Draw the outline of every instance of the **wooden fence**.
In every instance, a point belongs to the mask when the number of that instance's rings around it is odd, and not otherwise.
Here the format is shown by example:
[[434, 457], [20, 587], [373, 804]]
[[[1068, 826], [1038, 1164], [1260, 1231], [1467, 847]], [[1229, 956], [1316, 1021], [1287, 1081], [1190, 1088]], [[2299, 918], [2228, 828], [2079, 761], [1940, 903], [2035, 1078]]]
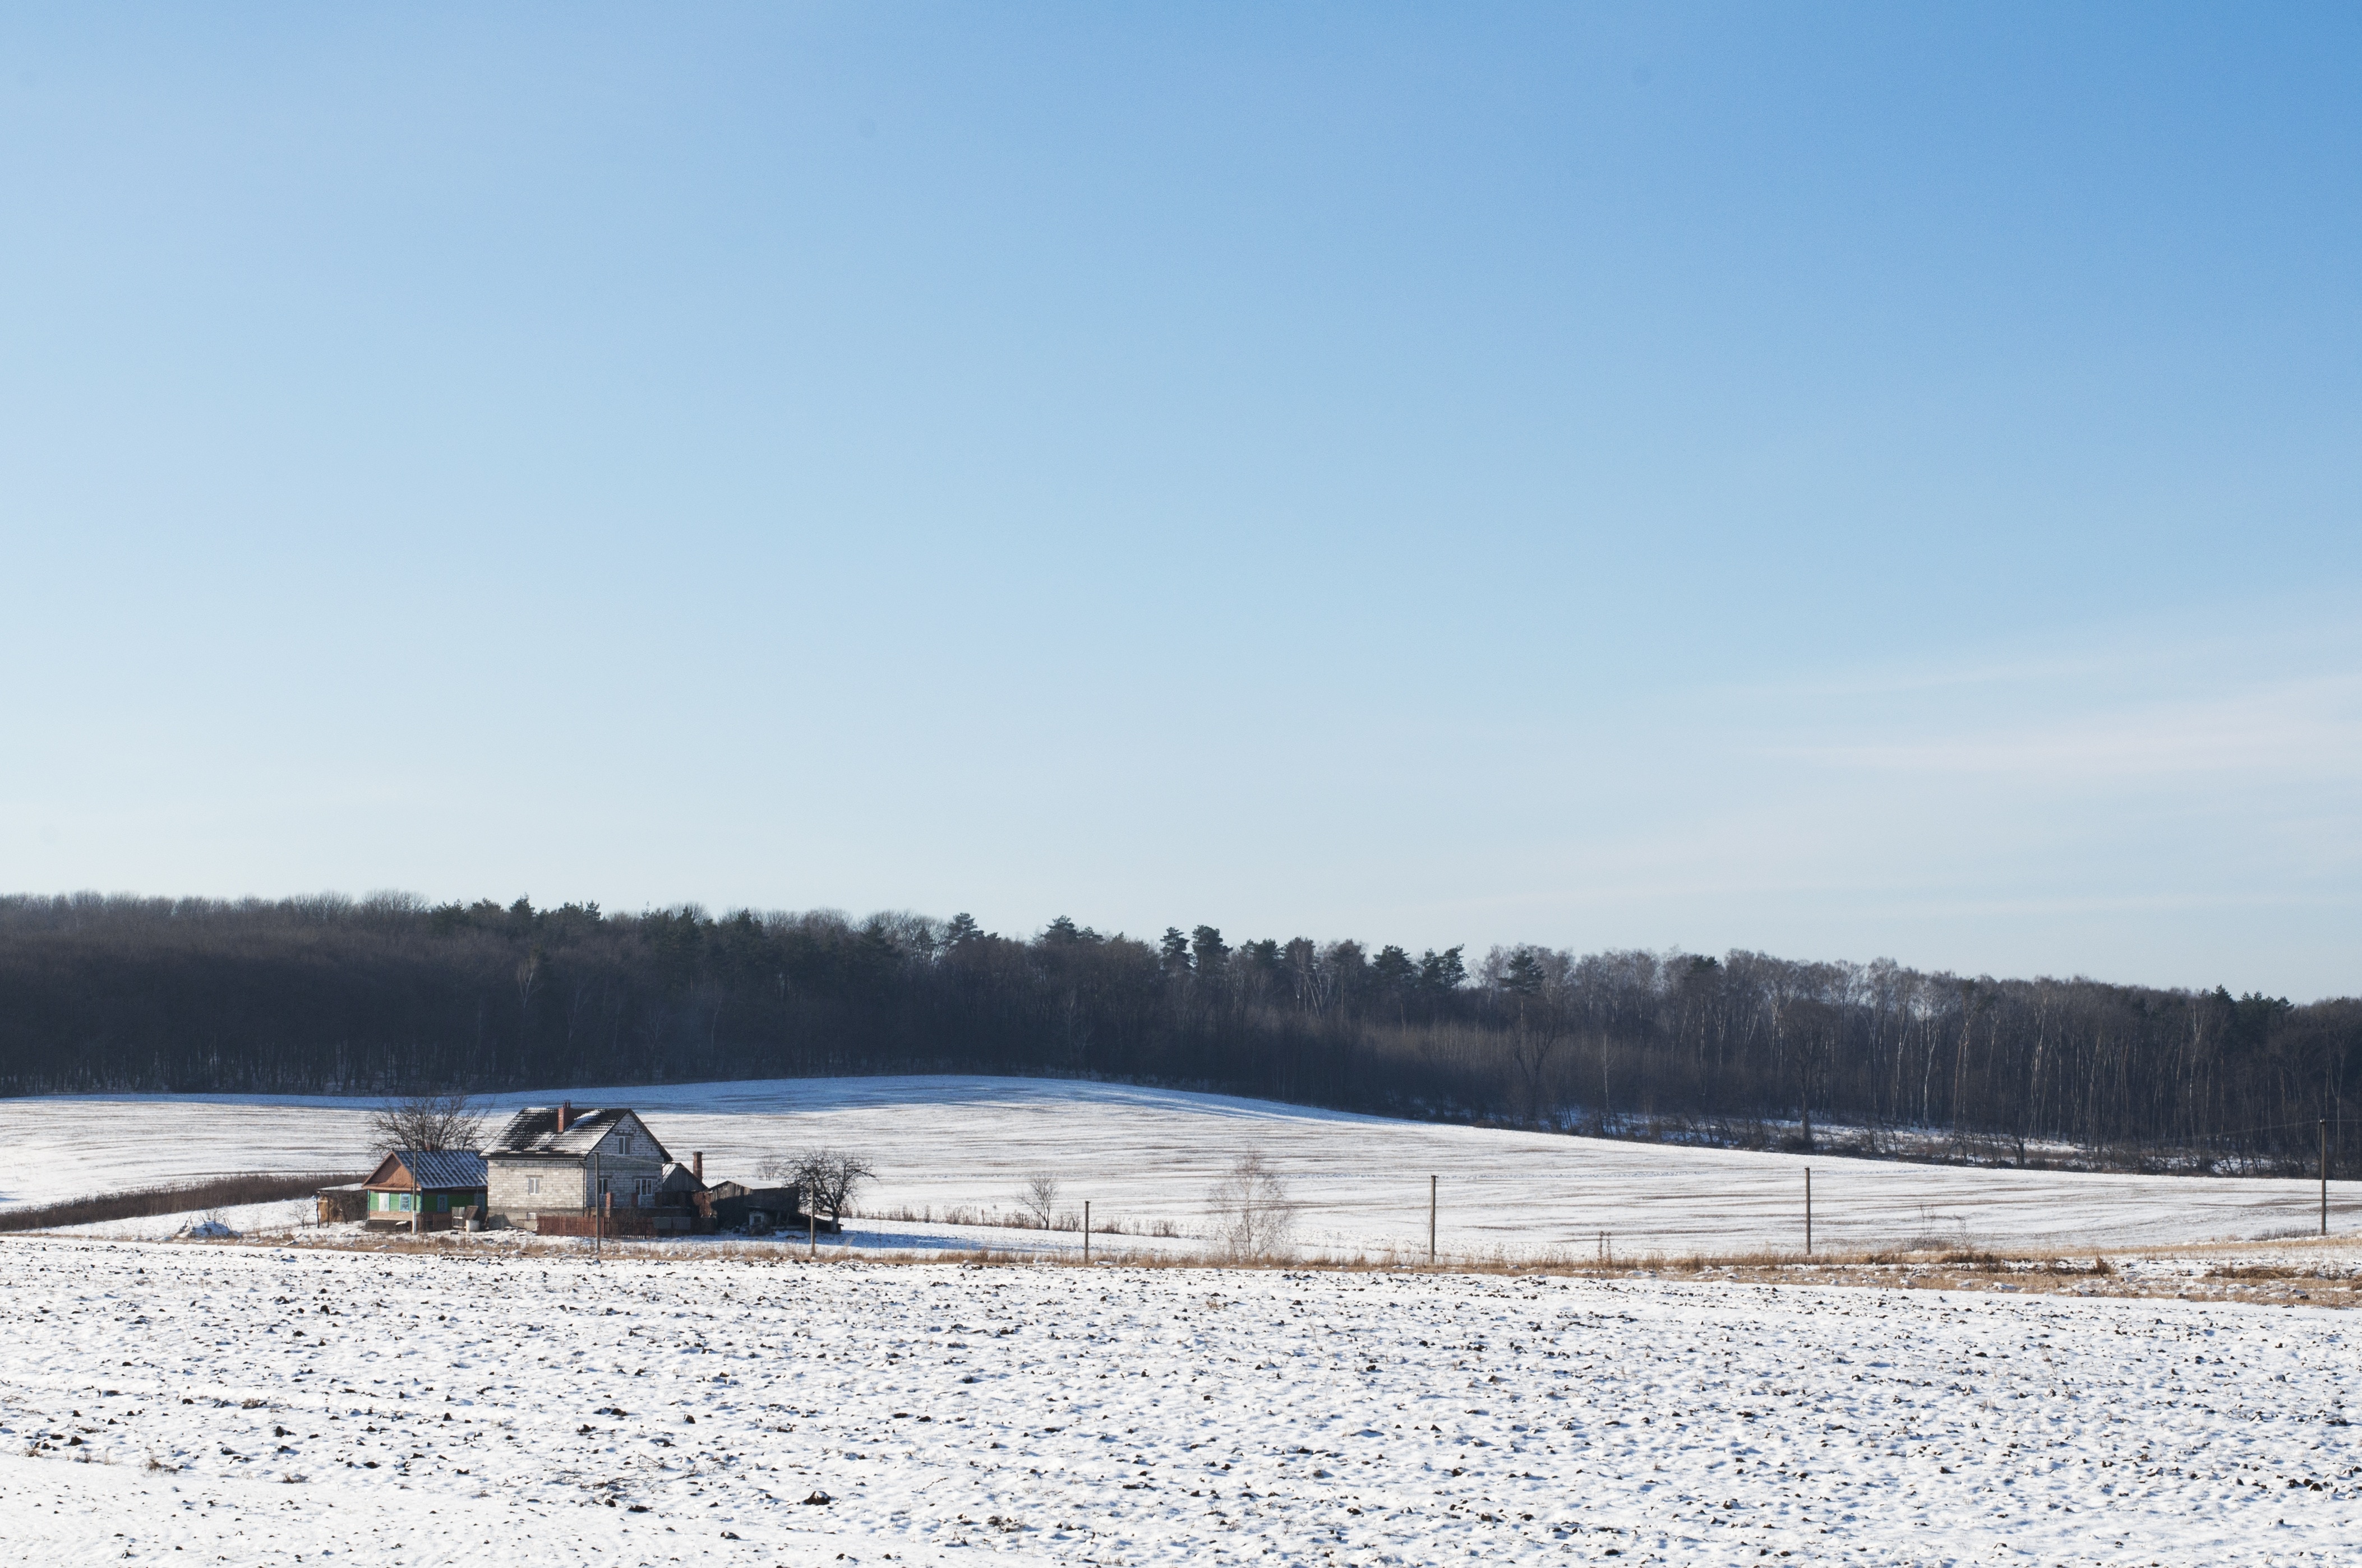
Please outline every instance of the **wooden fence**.
[[597, 1235], [611, 1239], [646, 1239], [662, 1236], [712, 1234], [715, 1223], [691, 1210], [656, 1210], [619, 1209], [610, 1215], [541, 1213], [536, 1220], [537, 1235], [588, 1238]]

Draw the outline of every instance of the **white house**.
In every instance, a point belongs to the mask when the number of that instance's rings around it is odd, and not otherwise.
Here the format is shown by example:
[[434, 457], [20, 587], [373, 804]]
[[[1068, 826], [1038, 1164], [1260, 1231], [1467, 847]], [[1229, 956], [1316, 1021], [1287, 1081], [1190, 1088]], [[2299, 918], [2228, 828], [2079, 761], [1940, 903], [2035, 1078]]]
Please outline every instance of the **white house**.
[[543, 1215], [583, 1218], [608, 1206], [619, 1212], [657, 1207], [678, 1199], [661, 1195], [671, 1157], [635, 1112], [628, 1109], [575, 1109], [568, 1103], [554, 1107], [530, 1107], [517, 1112], [483, 1148], [488, 1216], [495, 1223], [535, 1230]]

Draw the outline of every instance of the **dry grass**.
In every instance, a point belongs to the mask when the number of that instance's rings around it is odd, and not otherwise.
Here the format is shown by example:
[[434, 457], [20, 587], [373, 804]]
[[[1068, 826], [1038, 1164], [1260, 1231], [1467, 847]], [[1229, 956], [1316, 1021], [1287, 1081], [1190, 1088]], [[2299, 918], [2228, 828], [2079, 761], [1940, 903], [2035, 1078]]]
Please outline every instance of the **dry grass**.
[[29, 1231], [131, 1218], [143, 1218], [311, 1197], [322, 1187], [366, 1180], [367, 1172], [359, 1175], [329, 1173], [295, 1174], [242, 1173], [191, 1182], [160, 1185], [0, 1212], [0, 1233]]
[[[602, 1254], [613, 1260], [721, 1262], [777, 1266], [1047, 1268], [1368, 1273], [1582, 1278], [1606, 1281], [1671, 1279], [1704, 1286], [1742, 1284], [2073, 1295], [2083, 1298], [2158, 1298], [2339, 1307], [2362, 1304], [2362, 1260], [2355, 1259], [2353, 1237], [2323, 1246], [2320, 1263], [2289, 1262], [2290, 1244], [2217, 1243], [2117, 1251], [2115, 1256], [2006, 1253], [1964, 1246], [1802, 1253], [1773, 1250], [1610, 1258], [1574, 1251], [1447, 1256], [1430, 1266], [1422, 1252], [1285, 1253], [1253, 1259], [1215, 1253], [1094, 1246], [1087, 1266], [1075, 1249], [1053, 1253], [988, 1245], [951, 1252], [822, 1247], [816, 1255], [799, 1246], [759, 1241], [685, 1245], [679, 1241], [609, 1241]], [[483, 1256], [482, 1239], [452, 1232], [423, 1235], [362, 1234], [311, 1242], [353, 1251]], [[504, 1240], [495, 1257], [582, 1259], [590, 1244], [575, 1237]], [[2275, 1256], [2250, 1261], [2267, 1245]]]
[[[1047, 1225], [1032, 1213], [973, 1205], [948, 1205], [939, 1211], [932, 1205], [900, 1204], [889, 1208], [847, 1210], [846, 1217], [914, 1223], [939, 1223], [965, 1228], [999, 1228], [1025, 1231], [1076, 1234], [1082, 1229], [1082, 1210], [1076, 1204], [1057, 1212]], [[1092, 1220], [1092, 1234], [1177, 1238], [1183, 1234], [1175, 1221], [1161, 1219], [1140, 1223], [1126, 1217], [1098, 1215]]]

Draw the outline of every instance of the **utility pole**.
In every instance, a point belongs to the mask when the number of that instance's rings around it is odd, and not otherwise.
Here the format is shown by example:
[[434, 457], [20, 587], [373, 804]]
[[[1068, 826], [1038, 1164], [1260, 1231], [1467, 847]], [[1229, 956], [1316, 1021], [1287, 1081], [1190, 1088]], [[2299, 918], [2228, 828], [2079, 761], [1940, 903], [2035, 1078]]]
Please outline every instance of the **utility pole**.
[[2325, 1239], [2328, 1234], [2328, 1153], [2326, 1142], [2326, 1117], [2318, 1121], [2320, 1173], [2320, 1235]]
[[1437, 1207], [1437, 1190], [1438, 1177], [1430, 1174], [1430, 1192], [1428, 1261], [1431, 1268], [1436, 1262]]
[[1084, 1201], [1083, 1229], [1083, 1262], [1087, 1266], [1090, 1260], [1091, 1202], [1087, 1199]]
[[594, 1263], [600, 1260], [602, 1250], [603, 1225], [600, 1206], [602, 1186], [601, 1174], [601, 1155], [594, 1150], [592, 1163], [591, 1216], [593, 1221]]
[[1812, 1190], [1810, 1167], [1806, 1166], [1804, 1170], [1805, 1190], [1805, 1252], [1807, 1258], [1812, 1255], [1813, 1247], [1812, 1221]]

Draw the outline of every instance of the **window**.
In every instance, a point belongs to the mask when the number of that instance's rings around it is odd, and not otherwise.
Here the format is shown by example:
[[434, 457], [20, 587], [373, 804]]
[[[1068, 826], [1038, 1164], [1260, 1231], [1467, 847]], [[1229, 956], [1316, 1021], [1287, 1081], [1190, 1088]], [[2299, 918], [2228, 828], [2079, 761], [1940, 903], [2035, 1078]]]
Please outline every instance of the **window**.
[[538, 1194], [541, 1190], [541, 1179], [536, 1176], [528, 1176], [526, 1179], [526, 1190], [528, 1194]]

